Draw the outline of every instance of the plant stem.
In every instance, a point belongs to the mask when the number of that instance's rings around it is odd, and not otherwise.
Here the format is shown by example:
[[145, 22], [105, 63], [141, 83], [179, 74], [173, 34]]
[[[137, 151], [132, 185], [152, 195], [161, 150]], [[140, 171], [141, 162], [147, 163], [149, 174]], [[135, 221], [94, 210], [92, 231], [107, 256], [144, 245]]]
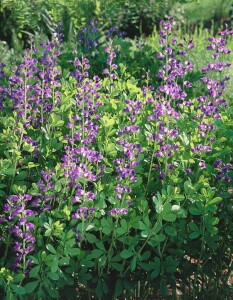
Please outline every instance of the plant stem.
[[148, 191], [148, 188], [150, 180], [152, 168], [154, 155], [155, 153], [156, 145], [156, 141], [154, 141], [154, 145], [151, 159], [150, 164], [148, 177], [147, 182], [145, 194], [147, 195]]

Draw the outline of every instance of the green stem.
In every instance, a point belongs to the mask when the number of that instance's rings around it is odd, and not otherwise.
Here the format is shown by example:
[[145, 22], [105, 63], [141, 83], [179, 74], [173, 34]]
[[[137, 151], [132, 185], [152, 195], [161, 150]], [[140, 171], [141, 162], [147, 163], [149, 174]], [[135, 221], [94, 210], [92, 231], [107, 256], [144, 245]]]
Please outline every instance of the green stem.
[[3, 265], [5, 265], [5, 261], [8, 253], [8, 251], [10, 244], [10, 235], [8, 235], [7, 238], [6, 243], [6, 247], [3, 258]]
[[[17, 167], [19, 160], [20, 159], [16, 159], [14, 165], [14, 171], [11, 181], [9, 190], [9, 194], [11, 194], [13, 184], [16, 172]], [[19, 146], [18, 150], [20, 153], [21, 144], [22, 146], [23, 132], [23, 128], [22, 130], [19, 142]]]
[[[154, 230], [158, 224], [158, 223], [162, 220], [158, 219], [154, 226], [152, 228], [148, 233], [148, 235], [144, 243], [136, 254], [139, 255], [147, 244], [152, 235]], [[124, 272], [123, 275], [124, 277], [125, 275], [129, 269], [130, 267], [129, 265]]]
[[[109, 263], [111, 258], [110, 254], [112, 249], [115, 242], [116, 236], [116, 229], [118, 224], [119, 218], [117, 218], [116, 221], [115, 226], [113, 230], [112, 238], [110, 248], [109, 248], [107, 257], [108, 259], [107, 258], [108, 264], [108, 268], [106, 274], [110, 273], [109, 272], [110, 265]], [[100, 271], [100, 276], [102, 275], [104, 268], [104, 267], [106, 264], [106, 262], [102, 268], [101, 273]]]
[[148, 191], [148, 188], [150, 180], [152, 169], [154, 156], [155, 154], [156, 145], [156, 141], [154, 141], [154, 145], [151, 159], [150, 164], [148, 177], [147, 182], [145, 194], [147, 195]]
[[200, 254], [198, 259], [197, 268], [196, 272], [194, 276], [193, 293], [193, 300], [197, 299], [196, 298], [197, 284], [198, 275], [199, 275], [201, 270], [201, 266], [200, 262], [204, 251], [204, 243], [205, 245], [204, 239], [205, 229], [203, 217], [202, 215], [202, 230], [201, 245], [201, 249]]

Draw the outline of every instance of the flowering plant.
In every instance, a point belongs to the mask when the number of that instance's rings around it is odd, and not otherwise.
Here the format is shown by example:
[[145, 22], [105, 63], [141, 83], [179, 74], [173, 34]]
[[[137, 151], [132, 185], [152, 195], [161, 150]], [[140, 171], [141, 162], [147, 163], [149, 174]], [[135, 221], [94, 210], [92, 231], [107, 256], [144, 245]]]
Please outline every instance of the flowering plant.
[[[207, 50], [212, 52], [213, 62], [202, 69], [201, 81], [203, 94], [191, 97], [193, 85], [188, 79], [195, 67], [187, 57], [194, 47], [193, 39], [183, 43], [171, 35], [173, 19], [160, 22], [159, 42], [162, 48], [157, 54], [158, 63], [157, 85], [150, 85], [148, 78], [141, 87], [131, 78], [124, 80], [121, 66], [116, 61], [121, 50], [115, 39], [109, 39], [103, 49], [106, 61], [101, 75], [90, 76], [91, 57], [76, 56], [72, 63], [72, 72], [63, 79], [59, 61], [62, 51], [62, 27], [59, 23], [51, 41], [26, 50], [21, 64], [9, 72], [1, 63], [0, 128], [0, 181], [1, 208], [0, 213], [0, 247], [3, 254], [0, 263], [0, 285], [5, 299], [73, 299], [77, 293], [81, 296], [83, 285], [90, 295], [100, 299], [122, 297], [127, 299], [136, 293], [145, 299], [150, 294], [156, 293], [166, 297], [175, 293], [177, 288], [184, 294], [191, 285], [193, 291], [188, 291], [195, 299], [212, 282], [214, 273], [217, 284], [217, 294], [221, 289], [219, 284], [223, 269], [229, 270], [227, 266], [231, 254], [229, 244], [225, 247], [222, 239], [231, 237], [225, 232], [229, 227], [229, 210], [230, 186], [232, 178], [232, 138], [228, 135], [233, 132], [228, 126], [232, 116], [232, 109], [224, 96], [229, 78], [225, 76], [223, 70], [231, 65], [222, 61], [223, 56], [231, 53], [225, 44], [233, 32], [230, 28], [220, 32], [218, 38], [211, 38]], [[219, 270], [218, 260], [225, 262]]]

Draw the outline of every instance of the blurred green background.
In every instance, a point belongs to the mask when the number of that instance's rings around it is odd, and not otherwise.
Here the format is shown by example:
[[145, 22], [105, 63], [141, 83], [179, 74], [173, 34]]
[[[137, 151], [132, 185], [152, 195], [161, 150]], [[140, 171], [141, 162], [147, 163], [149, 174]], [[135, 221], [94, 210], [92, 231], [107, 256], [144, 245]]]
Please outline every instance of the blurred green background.
[[[195, 46], [194, 52], [189, 58], [195, 65], [195, 69], [199, 70], [211, 59], [206, 52], [206, 41], [208, 36], [216, 34], [218, 30], [227, 26], [231, 26], [233, 14], [233, 0], [68, 0], [0, 0], [0, 61], [6, 64], [9, 68], [21, 60], [23, 50], [31, 45], [31, 39], [37, 45], [43, 40], [50, 38], [55, 26], [60, 20], [63, 24], [65, 37], [63, 55], [59, 58], [59, 63], [62, 68], [67, 70], [72, 67], [67, 63], [75, 57], [71, 53], [75, 48], [80, 56], [84, 55], [90, 60], [93, 74], [98, 74], [103, 69], [106, 59], [103, 52], [99, 46], [103, 47], [107, 40], [106, 32], [111, 32], [110, 38], [117, 39], [116, 43], [121, 49], [121, 56], [117, 59], [117, 63], [127, 66], [127, 71], [135, 78], [144, 78], [150, 74], [151, 79], [150, 83], [156, 85], [156, 74], [158, 67], [156, 60], [156, 53], [160, 47], [158, 33], [159, 24], [160, 20], [173, 16], [175, 20], [173, 24], [173, 33], [180, 39], [193, 39]], [[200, 74], [196, 70], [194, 82], [199, 82]], [[121, 32], [125, 32], [124, 41], [118, 38]], [[98, 20], [98, 24], [90, 25], [90, 20]], [[233, 43], [229, 41], [231, 50]], [[232, 73], [232, 67], [228, 72]], [[233, 92], [233, 86], [229, 92]]]
[[125, 31], [128, 37], [132, 37], [143, 35], [147, 36], [151, 34], [155, 26], [158, 26], [159, 20], [169, 16], [174, 16], [178, 25], [187, 27], [191, 30], [202, 23], [204, 27], [210, 28], [214, 23], [215, 29], [225, 23], [230, 24], [233, 12], [233, 0], [136, 0], [55, 0], [0, 0], [0, 48], [8, 47], [18, 49], [16, 48], [24, 47], [27, 40], [30, 35], [49, 35], [53, 24], [62, 21], [64, 26], [66, 39], [69, 39], [78, 30], [93, 19], [97, 19], [103, 28], [118, 27], [121, 31]]

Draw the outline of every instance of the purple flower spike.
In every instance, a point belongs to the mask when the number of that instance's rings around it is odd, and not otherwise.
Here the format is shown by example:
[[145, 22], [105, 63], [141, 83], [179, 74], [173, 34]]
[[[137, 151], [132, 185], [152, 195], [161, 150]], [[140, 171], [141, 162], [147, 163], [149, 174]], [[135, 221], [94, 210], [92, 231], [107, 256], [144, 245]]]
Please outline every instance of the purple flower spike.
[[122, 215], [126, 215], [128, 213], [128, 209], [126, 208], [114, 208], [112, 209], [107, 213], [112, 216], [118, 217]]

